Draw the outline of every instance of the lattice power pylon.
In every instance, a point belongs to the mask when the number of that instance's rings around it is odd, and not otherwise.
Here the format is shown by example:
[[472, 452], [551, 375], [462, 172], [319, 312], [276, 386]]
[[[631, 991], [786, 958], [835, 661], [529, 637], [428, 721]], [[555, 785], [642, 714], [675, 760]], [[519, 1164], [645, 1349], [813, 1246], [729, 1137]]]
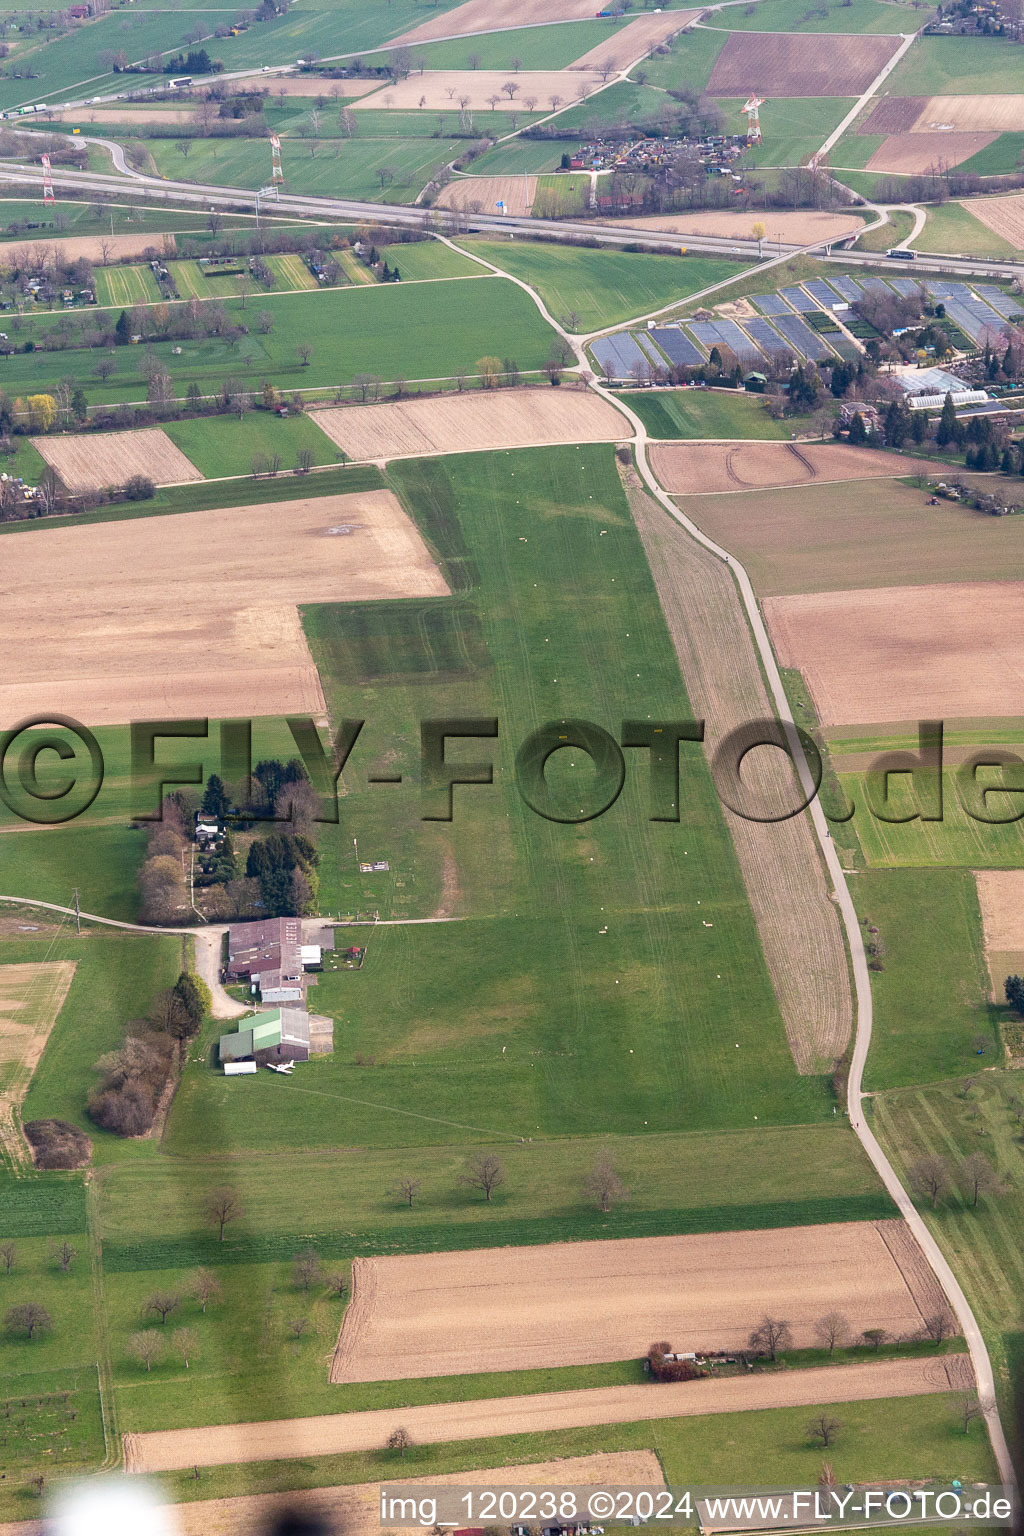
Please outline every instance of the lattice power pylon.
[[270, 139], [272, 154], [272, 185], [283, 184], [284, 180], [281, 157], [281, 139], [275, 134], [271, 134]]
[[752, 93], [741, 111], [748, 116], [748, 127], [747, 131], [748, 143], [753, 144], [759, 144], [763, 141], [759, 117], [759, 107], [764, 104], [764, 99], [758, 98]]
[[43, 198], [44, 206], [54, 204], [55, 200], [52, 178], [50, 155], [44, 154], [41, 158], [43, 170]]

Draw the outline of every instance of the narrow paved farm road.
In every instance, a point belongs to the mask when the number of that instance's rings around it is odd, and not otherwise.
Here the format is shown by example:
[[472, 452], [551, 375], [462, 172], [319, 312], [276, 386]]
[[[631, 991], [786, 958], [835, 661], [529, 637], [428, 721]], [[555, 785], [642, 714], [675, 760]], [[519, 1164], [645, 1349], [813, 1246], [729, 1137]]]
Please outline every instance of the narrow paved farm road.
[[903, 34], [901, 44], [867, 89], [858, 99], [855, 104], [812, 157], [810, 163], [814, 166], [822, 157], [826, 156], [882, 85], [911, 47], [919, 33]]
[[156, 1473], [195, 1467], [299, 1458], [378, 1449], [399, 1422], [407, 1429], [415, 1445], [752, 1410], [934, 1394], [963, 1388], [968, 1357], [952, 1355], [748, 1375], [687, 1383], [623, 1386], [323, 1415], [301, 1418], [124, 1435], [126, 1468], [129, 1473]]

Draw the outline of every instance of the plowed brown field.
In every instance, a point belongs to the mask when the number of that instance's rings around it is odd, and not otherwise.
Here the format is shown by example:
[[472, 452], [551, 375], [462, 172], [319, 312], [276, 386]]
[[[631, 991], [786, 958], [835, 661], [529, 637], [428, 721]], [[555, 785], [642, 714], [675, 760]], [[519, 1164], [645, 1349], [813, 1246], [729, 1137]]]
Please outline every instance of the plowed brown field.
[[323, 431], [354, 460], [381, 460], [418, 455], [570, 443], [617, 441], [629, 434], [623, 416], [590, 390], [552, 390], [477, 391], [383, 405], [325, 409], [311, 414]]
[[986, 870], [975, 873], [982, 916], [986, 946], [996, 950], [1024, 950], [1024, 870]]
[[889, 173], [921, 174], [939, 167], [953, 167], [961, 164], [988, 146], [998, 135], [994, 133], [967, 133], [915, 132], [890, 137], [874, 152], [867, 163], [867, 170]]
[[533, 176], [475, 176], [456, 179], [443, 188], [436, 201], [438, 207], [479, 212], [495, 213], [497, 201], [503, 201], [506, 213], [512, 216], [524, 216], [530, 212], [536, 195], [537, 177]]
[[857, 134], [873, 135], [878, 134], [888, 135], [910, 132], [928, 99], [924, 97], [892, 97], [882, 98], [868, 115], [860, 120], [856, 129]]
[[767, 598], [764, 611], [781, 665], [799, 668], [814, 697], [820, 722], [825, 726], [930, 719], [1024, 715], [1024, 682], [1016, 633], [1024, 588], [1023, 582], [964, 583], [884, 588]]
[[297, 603], [447, 595], [448, 588], [418, 532], [390, 491], [372, 492], [16, 533], [5, 543], [0, 593], [5, 619], [0, 647], [0, 726], [7, 727], [28, 715], [58, 710], [93, 726], [142, 719], [323, 714], [324, 698], [297, 612]]
[[146, 475], [159, 485], [200, 481], [205, 477], [161, 429], [152, 428], [138, 431], [106, 433], [86, 436], [38, 437], [30, 440], [71, 493], [121, 485], [132, 475]]
[[658, 443], [651, 451], [652, 466], [660, 482], [670, 493], [684, 495], [730, 492], [792, 486], [818, 481], [822, 483], [874, 478], [890, 478], [911, 472], [917, 465], [890, 453], [860, 449], [844, 444], [814, 444], [752, 441], [739, 444], [719, 443]]
[[882, 35], [847, 35], [733, 32], [715, 62], [707, 89], [710, 95], [720, 97], [746, 96], [752, 90], [765, 97], [836, 97], [862, 95], [900, 45], [899, 37]]
[[105, 236], [72, 236], [56, 240], [30, 240], [11, 243], [0, 249], [0, 270], [7, 270], [6, 252], [23, 268], [39, 261], [40, 257], [51, 264], [58, 253], [62, 259], [73, 260], [83, 257], [94, 263], [141, 255], [145, 249], [153, 248], [171, 257], [176, 250], [174, 234], [148, 232], [136, 234]]
[[688, 11], [669, 11], [638, 17], [616, 32], [605, 42], [590, 49], [568, 66], [570, 70], [600, 69], [609, 61], [617, 69], [623, 69], [640, 59], [658, 44], [670, 40], [703, 14], [700, 9]]
[[789, 1320], [798, 1346], [813, 1344], [813, 1322], [832, 1307], [845, 1313], [855, 1333], [877, 1325], [903, 1335], [920, 1330], [925, 1315], [884, 1240], [878, 1223], [849, 1223], [830, 1226], [550, 1245], [353, 1260], [353, 1298], [345, 1317], [331, 1369], [332, 1382], [374, 1381], [615, 1361], [642, 1355], [652, 1339], [667, 1338], [681, 1351], [741, 1347], [759, 1318], [769, 1309]]
[[[950, 1392], [968, 1387], [972, 1379], [969, 1356], [949, 1355], [941, 1357], [908, 1358], [685, 1383], [611, 1387], [370, 1411], [340, 1413], [302, 1418], [124, 1435], [126, 1470], [130, 1473], [159, 1472], [186, 1468], [298, 1458], [365, 1450], [378, 1451], [388, 1434], [400, 1423], [418, 1445], [592, 1426], [783, 1407], [849, 1402]], [[499, 1327], [507, 1328], [516, 1313], [502, 1312]]]
[[[750, 213], [728, 210], [709, 210], [695, 213], [654, 215], [628, 219], [630, 228], [648, 229], [687, 234], [700, 234], [746, 240], [753, 238], [751, 232], [755, 220]], [[864, 220], [854, 214], [807, 210], [803, 211], [773, 211], [771, 217], [771, 239], [781, 236], [783, 242], [807, 245], [819, 242], [836, 240], [863, 228]]]
[[[852, 1028], [852, 1008], [842, 927], [827, 887], [813, 832], [806, 817], [791, 817], [771, 825], [736, 815], [723, 806], [795, 1063], [800, 1072], [822, 1071], [844, 1051]], [[666, 516], [662, 508], [637, 488], [633, 471], [625, 475], [629, 502], [645, 548], [694, 711], [707, 722], [706, 754], [732, 729], [773, 714], [748, 622], [729, 570]], [[751, 753], [743, 773], [762, 803], [794, 803], [792, 769], [780, 752]], [[792, 932], [801, 933], [799, 953], [793, 951]]]
[[963, 205], [975, 218], [1020, 250], [1024, 250], [1024, 193], [988, 199], [981, 198], [966, 200]]
[[923, 102], [910, 131], [923, 132], [941, 129], [959, 132], [991, 131], [997, 133], [1019, 131], [1024, 113], [1024, 95], [979, 95], [934, 96]]
[[438, 38], [501, 30], [555, 21], [593, 19], [595, 15], [593, 0], [465, 0], [464, 4], [422, 23], [393, 39], [390, 46], [427, 41]]

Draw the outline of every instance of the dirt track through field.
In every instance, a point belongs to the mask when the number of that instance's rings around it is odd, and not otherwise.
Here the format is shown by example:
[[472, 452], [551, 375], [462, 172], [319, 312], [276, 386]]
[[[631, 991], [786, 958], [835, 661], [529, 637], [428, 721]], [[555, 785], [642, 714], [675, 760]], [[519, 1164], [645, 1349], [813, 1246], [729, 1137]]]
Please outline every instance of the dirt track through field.
[[660, 482], [672, 495], [689, 495], [794, 486], [808, 483], [896, 477], [918, 467], [912, 462], [882, 451], [862, 450], [845, 444], [795, 444], [783, 442], [753, 441], [739, 444], [717, 443], [659, 443], [651, 449], [651, 463]]
[[[969, 1356], [951, 1356], [911, 1358], [674, 1384], [645, 1384], [316, 1416], [305, 1418], [124, 1435], [126, 1470], [132, 1474], [379, 1449], [396, 1425], [405, 1427], [416, 1445], [605, 1425], [773, 1408], [942, 1393], [964, 1388], [971, 1381]], [[504, 1313], [500, 1325], [506, 1328], [514, 1314]]]
[[6, 539], [0, 589], [5, 621], [0, 650], [0, 729], [31, 714], [57, 710], [91, 725], [122, 723], [137, 719], [325, 714], [324, 698], [297, 612], [297, 604], [448, 595], [448, 587], [414, 525], [390, 491], [370, 492], [15, 533]]
[[30, 1162], [28, 1149], [18, 1128], [17, 1114], [52, 1028], [67, 996], [75, 973], [75, 961], [27, 963], [0, 966], [0, 1149], [16, 1164]]
[[[491, 97], [498, 98], [497, 110], [529, 111], [529, 100], [535, 101], [534, 111], [549, 112], [551, 98], [557, 95], [562, 103], [568, 104], [590, 94], [601, 82], [600, 74], [575, 67], [570, 71], [521, 70], [517, 73], [510, 70], [454, 70], [417, 72], [400, 81], [387, 83], [381, 90], [358, 101], [352, 110], [411, 110], [416, 109], [457, 113], [460, 107], [460, 98], [468, 98], [468, 110], [484, 113], [490, 121]], [[504, 89], [505, 82], [517, 88], [513, 100]]]
[[[247, 1536], [269, 1530], [272, 1520], [286, 1511], [324, 1520], [330, 1532], [343, 1532], [345, 1536], [381, 1536], [380, 1490], [398, 1486], [408, 1478], [392, 1483], [373, 1482], [283, 1494], [254, 1495], [181, 1504], [175, 1508], [176, 1530], [183, 1536]], [[606, 1453], [433, 1476], [415, 1476], [416, 1486], [439, 1487], [450, 1485], [487, 1487], [524, 1486], [574, 1486], [659, 1487], [665, 1482], [659, 1459], [652, 1450]], [[29, 1536], [27, 1529], [0, 1525], [0, 1536]], [[388, 1529], [407, 1529], [393, 1522]]]
[[912, 720], [1024, 715], [1024, 671], [1017, 636], [1024, 586], [1022, 582], [966, 582], [908, 587], [894, 587], [770, 597], [764, 601], [765, 616], [781, 666], [800, 668], [814, 699], [823, 726]]
[[[831, 901], [810, 823], [804, 815], [767, 825], [738, 816], [723, 806], [794, 1059], [800, 1072], [812, 1072], [830, 1064], [845, 1049], [852, 1027], [852, 1005], [847, 976], [846, 950], [838, 915]], [[695, 715], [706, 719], [707, 752], [737, 726], [773, 715], [750, 632], [729, 571], [675, 525], [629, 474], [626, 493], [646, 551]], [[748, 757], [751, 790], [766, 804], [795, 803], [793, 776], [781, 754], [767, 748]], [[793, 933], [802, 935], [798, 952], [794, 949]]]
[[156, 485], [179, 484], [204, 480], [203, 475], [161, 429], [153, 428], [134, 431], [59, 437], [35, 437], [30, 441], [56, 473], [66, 488], [73, 493], [122, 485], [132, 475], [148, 476]]
[[898, 36], [731, 32], [715, 64], [706, 91], [714, 97], [746, 96], [751, 91], [766, 97], [851, 97], [863, 94], [901, 44]]
[[701, 16], [701, 10], [695, 9], [690, 11], [665, 11], [659, 14], [640, 16], [615, 32], [604, 42], [590, 49], [567, 67], [571, 70], [599, 69], [609, 62], [618, 70], [624, 69], [634, 61], [638, 60], [660, 43], [668, 41]]
[[1024, 193], [987, 199], [982, 198], [966, 200], [962, 205], [971, 215], [1019, 250], [1024, 250]]
[[970, 133], [914, 132], [890, 137], [873, 153], [867, 163], [867, 170], [888, 173], [921, 174], [942, 167], [953, 167], [961, 164], [988, 146], [998, 135], [994, 133]]
[[396, 457], [572, 443], [618, 441], [626, 433], [622, 415], [591, 391], [563, 390], [508, 390], [442, 395], [434, 398], [354, 408], [330, 408], [310, 414], [320, 428], [353, 460], [384, 460]]
[[562, 1244], [353, 1260], [352, 1298], [331, 1367], [332, 1382], [375, 1381], [598, 1363], [639, 1357], [653, 1339], [667, 1338], [680, 1350], [731, 1349], [743, 1347], [753, 1326], [768, 1309], [789, 1320], [798, 1347], [814, 1344], [813, 1322], [832, 1307], [847, 1315], [855, 1334], [877, 1325], [904, 1337], [921, 1329], [926, 1311], [917, 1299], [914, 1276], [905, 1277], [882, 1236], [885, 1223], [849, 1223], [830, 1226]]
[[420, 24], [392, 40], [389, 46], [423, 42], [442, 37], [459, 36], [558, 21], [591, 20], [595, 17], [594, 0], [465, 0], [464, 4]]

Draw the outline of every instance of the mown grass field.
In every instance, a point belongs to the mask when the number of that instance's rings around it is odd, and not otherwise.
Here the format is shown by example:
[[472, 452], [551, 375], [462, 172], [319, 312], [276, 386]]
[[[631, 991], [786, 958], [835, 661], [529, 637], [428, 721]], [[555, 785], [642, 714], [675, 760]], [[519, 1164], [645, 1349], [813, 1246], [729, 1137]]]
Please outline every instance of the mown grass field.
[[[461, 603], [475, 606], [491, 668], [472, 663], [453, 676], [425, 673], [419, 682], [375, 688], [365, 744], [346, 773], [345, 829], [335, 886], [323, 885], [320, 898], [330, 912], [369, 904], [348, 847], [357, 836], [361, 858], [387, 858], [392, 866], [383, 904], [387, 915], [464, 914], [466, 922], [379, 930], [361, 972], [324, 972], [316, 1002], [339, 1019], [335, 1054], [296, 1079], [247, 1082], [244, 1095], [204, 1066], [189, 1070], [171, 1117], [175, 1146], [204, 1113], [214, 1114], [232, 1144], [325, 1145], [418, 1145], [444, 1134], [463, 1144], [477, 1137], [669, 1130], [686, 1124], [733, 1125], [813, 1119], [832, 1111], [822, 1084], [794, 1074], [730, 843], [699, 758], [683, 751], [689, 789], [681, 829], [646, 821], [644, 784], [634, 769], [621, 799], [607, 816], [573, 828], [547, 821], [528, 809], [511, 783], [512, 756], [536, 722], [570, 712], [617, 729], [622, 712], [655, 712], [683, 689], [653, 585], [621, 491], [610, 447], [480, 455], [397, 467], [392, 479], [447, 566]], [[453, 714], [498, 714], [502, 735], [483, 755], [499, 764], [496, 787], [458, 793], [454, 823], [423, 823], [418, 795], [403, 786], [385, 797], [362, 778], [379, 764], [414, 774], [419, 751], [417, 720]], [[362, 690], [348, 678], [343, 636], [358, 614], [343, 606], [309, 632], [334, 721], [367, 708]], [[582, 762], [557, 771], [557, 794], [578, 795], [590, 781]], [[262, 1100], [282, 1085], [268, 1125]]]
[[319, 286], [317, 280], [301, 257], [294, 253], [279, 255], [273, 255], [266, 258], [266, 264], [274, 274], [281, 289], [302, 290], [315, 289]]
[[[428, 70], [512, 70], [514, 60], [521, 60], [521, 67], [530, 70], [551, 70], [564, 68], [606, 39], [611, 45], [625, 21], [615, 19], [553, 23], [541, 26], [523, 27], [419, 45], [417, 51]], [[367, 62], [376, 63], [379, 59], [370, 58]]]
[[[49, 959], [75, 959], [77, 966], [71, 989], [55, 1024], [23, 1105], [22, 1119], [61, 1118], [83, 1126], [93, 1139], [95, 1160], [131, 1156], [138, 1148], [92, 1125], [85, 1117], [85, 1100], [96, 1081], [94, 1066], [99, 1057], [120, 1045], [126, 1024], [144, 1014], [159, 990], [173, 983], [181, 969], [181, 941], [170, 936], [132, 935], [86, 928], [81, 936], [75, 935], [73, 918], [68, 919]], [[43, 937], [36, 941], [5, 942], [2, 947], [4, 963], [42, 958], [50, 939]]]
[[[298, 455], [305, 450], [311, 452], [313, 465], [330, 465], [338, 462], [341, 453], [312, 420], [304, 415], [292, 415], [284, 419], [262, 412], [249, 414], [240, 421], [235, 414], [167, 423], [165, 429], [170, 437], [207, 478], [251, 474], [258, 460], [279, 455], [281, 472], [288, 472], [298, 467]], [[263, 479], [252, 484], [251, 499], [255, 503], [262, 499]], [[307, 494], [317, 495], [316, 481], [307, 484]]]
[[[528, 296], [512, 284], [492, 278], [439, 284], [428, 292], [412, 283], [376, 284], [310, 293], [265, 293], [250, 297], [243, 312], [240, 298], [222, 301], [231, 320], [249, 326], [249, 334], [238, 343], [219, 337], [180, 340], [181, 354], [162, 346], [158, 358], [171, 375], [179, 398], [194, 380], [206, 394], [218, 394], [226, 377], [242, 380], [257, 388], [267, 379], [282, 389], [320, 388], [350, 383], [361, 372], [382, 378], [435, 379], [461, 372], [475, 376], [481, 356], [514, 357], [521, 369], [539, 369], [549, 355], [552, 333]], [[4, 382], [11, 395], [40, 392], [66, 376], [83, 386], [90, 404], [145, 398], [145, 347], [115, 348], [115, 373], [103, 381], [94, 372], [107, 351], [90, 349], [12, 354], [5, 366]], [[54, 316], [27, 320], [23, 334], [27, 338], [56, 324]], [[254, 323], [259, 309], [273, 316], [272, 330], [265, 335]], [[296, 347], [307, 340], [313, 348], [308, 366], [303, 363]]]
[[519, 136], [506, 142], [497, 144], [474, 163], [474, 172], [483, 175], [495, 175], [555, 172], [559, 167], [562, 153], [575, 151], [577, 144], [571, 140], [548, 141], [529, 139]]
[[962, 163], [958, 169], [981, 176], [990, 176], [1006, 174], [1019, 170], [1024, 143], [1024, 133], [1018, 131], [1002, 133], [990, 144]]
[[423, 281], [482, 275], [487, 270], [467, 256], [436, 240], [396, 243], [380, 251], [392, 267], [398, 267], [402, 281]]
[[[361, 122], [368, 114], [362, 113], [357, 137], [324, 141], [314, 157], [306, 140], [290, 140], [283, 146], [282, 159], [287, 191], [403, 203], [412, 202], [432, 177], [464, 148], [462, 141], [421, 136], [399, 136], [397, 124], [387, 124], [391, 131], [371, 136], [372, 124]], [[267, 182], [271, 166], [265, 140], [213, 140], [196, 138], [184, 167], [172, 140], [152, 140], [147, 143], [160, 173], [171, 178], [259, 188]], [[488, 120], [498, 114], [485, 113]]]
[[513, 241], [467, 240], [466, 247], [537, 288], [550, 312], [559, 319], [575, 313], [579, 318], [573, 330], [589, 332], [684, 299], [695, 292], [742, 269], [741, 264], [713, 257], [656, 255]]
[[161, 294], [155, 278], [148, 266], [113, 266], [94, 268], [96, 302], [101, 305], [128, 307], [160, 302]]
[[[650, 85], [665, 88], [677, 88], [682, 80], [700, 90], [705, 88], [718, 57], [727, 40], [726, 24], [720, 18], [735, 20], [741, 8], [737, 6], [715, 14], [711, 26], [698, 28], [677, 37], [670, 44], [666, 54], [656, 54], [640, 66]], [[776, 5], [772, 0], [772, 7], [765, 6], [765, 14]]]
[[[988, 979], [981, 945], [981, 920], [973, 874], [965, 869], [863, 871], [850, 883], [867, 939], [882, 944], [881, 969], [873, 972], [874, 1026], [866, 1076], [866, 1088], [876, 1090], [944, 1079], [989, 1066], [997, 1059], [998, 1038], [988, 1000]], [[979, 1039], [988, 1041], [984, 1060], [976, 1054]]]
[[[906, 867], [1019, 868], [1024, 862], [1024, 832], [1020, 821], [994, 825], [976, 820], [966, 812], [957, 791], [956, 769], [945, 769], [943, 777], [943, 817], [941, 821], [912, 820], [901, 822], [882, 821], [870, 812], [864, 772], [845, 772], [839, 775], [846, 795], [854, 800], [858, 808], [853, 824], [868, 866], [875, 868], [897, 868]], [[918, 807], [906, 773], [890, 778], [890, 800], [893, 814], [910, 814]], [[988, 795], [987, 814], [1019, 814], [1019, 795]], [[995, 782], [990, 776], [979, 774], [978, 785]]]
[[819, 8], [809, 13], [803, 0], [773, 0], [767, 4], [757, 4], [752, 11], [746, 6], [730, 7], [716, 14], [713, 25], [733, 31], [746, 30], [757, 32], [785, 31], [819, 33], [897, 33], [915, 30], [912, 24], [917, 12], [908, 4], [881, 3], [877, 0], [833, 0], [822, 8], [826, 14], [818, 14]]
[[925, 226], [913, 244], [915, 251], [1015, 258], [1017, 253], [1009, 241], [991, 230], [960, 203], [948, 202], [941, 205], [928, 207]]
[[[945, 1159], [953, 1173], [952, 1185], [932, 1212], [926, 1200], [918, 1208], [940, 1242], [979, 1319], [992, 1356], [1004, 1422], [1011, 1445], [1023, 1426], [1020, 1391], [1024, 1379], [1020, 1303], [1021, 1288], [1024, 1283], [1024, 1206], [1019, 1125], [1012, 1104], [1020, 1092], [1019, 1072], [983, 1071], [964, 1093], [965, 1080], [881, 1094], [874, 1101], [874, 1126], [892, 1162], [903, 1175], [923, 1156], [937, 1155]], [[981, 1152], [997, 1170], [1003, 1181], [1004, 1193], [983, 1196], [974, 1210], [959, 1173], [967, 1156]]]
[[[81, 1386], [89, 1386], [87, 1370], [97, 1358], [92, 1298], [92, 1286], [87, 1239], [83, 1236], [70, 1239], [76, 1255], [67, 1274], [49, 1257], [53, 1239], [48, 1237], [18, 1239], [16, 1260], [10, 1275], [2, 1275], [3, 1310], [26, 1301], [38, 1301], [54, 1320], [52, 1329], [41, 1332], [31, 1340], [6, 1330], [0, 1333], [0, 1405], [24, 1375], [35, 1381], [37, 1374], [76, 1366]], [[53, 1238], [63, 1239], [66, 1234], [58, 1232]]]
[[[856, 97], [846, 98], [791, 98], [769, 99], [760, 112], [764, 140], [760, 146], [752, 146], [747, 152], [744, 163], [754, 167], [804, 164], [817, 150], [855, 104]], [[717, 103], [725, 113], [727, 133], [742, 132], [746, 120], [740, 112], [746, 98], [720, 99]]]
[[787, 423], [773, 420], [766, 412], [762, 401], [748, 394], [732, 391], [675, 389], [652, 391], [622, 391], [622, 397], [643, 421], [651, 437], [668, 439], [705, 438], [771, 439], [788, 438], [792, 429]]

